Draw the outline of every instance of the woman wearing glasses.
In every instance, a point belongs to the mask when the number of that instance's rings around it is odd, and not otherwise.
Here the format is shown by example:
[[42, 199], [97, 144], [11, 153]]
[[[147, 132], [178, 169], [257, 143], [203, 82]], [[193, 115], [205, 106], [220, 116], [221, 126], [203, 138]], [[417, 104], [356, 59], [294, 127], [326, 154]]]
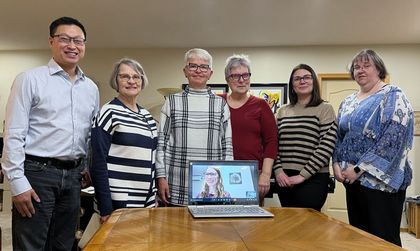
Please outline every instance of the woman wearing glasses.
[[213, 72], [212, 67], [212, 57], [206, 50], [199, 48], [193, 48], [186, 52], [184, 58], [185, 65], [182, 72], [188, 81], [188, 85], [183, 92], [174, 94], [167, 97], [161, 111], [156, 164], [159, 198], [165, 204], [169, 206], [185, 206], [189, 204], [188, 196], [189, 186], [188, 182], [189, 172], [189, 160], [233, 160], [232, 152], [230, 116], [227, 104], [222, 98], [216, 95], [206, 85]]
[[229, 198], [230, 196], [229, 192], [225, 191], [224, 188], [223, 181], [220, 170], [218, 168], [208, 167], [204, 174], [204, 181], [203, 186], [201, 191], [197, 196], [197, 198]]
[[108, 218], [112, 211], [119, 208], [134, 207], [156, 207], [155, 195], [157, 191], [155, 183], [155, 153], [157, 145], [157, 132], [156, 123], [149, 112], [136, 103], [137, 98], [143, 88], [149, 83], [142, 66], [136, 61], [131, 59], [124, 58], [115, 64], [110, 80], [110, 86], [118, 92], [118, 96], [103, 106], [93, 123], [92, 130], [92, 166], [90, 170], [95, 191], [95, 195], [102, 223]]
[[337, 126], [335, 122], [335, 114], [331, 105], [324, 102], [320, 96], [320, 87], [314, 71], [311, 67], [305, 64], [300, 64], [293, 69], [289, 80], [289, 104], [280, 108], [277, 114], [277, 122], [279, 142], [278, 153], [274, 166], [275, 175], [278, 186], [278, 194], [282, 207], [298, 207], [311, 208], [320, 211], [327, 197], [328, 192], [329, 172], [329, 162], [335, 146]]
[[408, 187], [412, 179], [412, 170], [408, 155], [413, 145], [413, 110], [406, 96], [399, 87], [384, 84], [387, 72], [384, 62], [374, 50], [364, 49], [353, 58], [350, 66], [349, 72], [361, 89], [345, 98], [340, 107], [338, 115], [338, 134], [337, 145], [333, 158], [334, 173], [337, 180], [344, 183], [346, 190], [346, 197], [349, 223], [354, 226], [395, 244], [401, 246], [400, 233], [400, 226], [407, 186]]
[[256, 97], [249, 94], [251, 73], [250, 68], [250, 61], [248, 57], [244, 55], [233, 55], [227, 59], [225, 69], [225, 78], [231, 91], [230, 94], [226, 94], [222, 95], [226, 100], [229, 106], [231, 115], [233, 151], [235, 160], [258, 160], [260, 173], [259, 178], [259, 190], [261, 201], [265, 195], [269, 192], [270, 186], [270, 180], [273, 163], [277, 153], [277, 133], [274, 115], [269, 106], [264, 100]]

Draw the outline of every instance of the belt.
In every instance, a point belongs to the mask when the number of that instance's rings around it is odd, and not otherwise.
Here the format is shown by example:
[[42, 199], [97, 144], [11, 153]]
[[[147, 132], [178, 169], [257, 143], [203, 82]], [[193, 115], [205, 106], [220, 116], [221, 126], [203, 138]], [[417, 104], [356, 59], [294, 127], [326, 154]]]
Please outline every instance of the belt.
[[26, 160], [29, 160], [41, 163], [47, 165], [51, 165], [59, 169], [71, 169], [75, 168], [79, 166], [82, 160], [82, 158], [80, 158], [76, 160], [62, 160], [54, 158], [46, 157], [42, 157], [26, 154], [25, 156]]

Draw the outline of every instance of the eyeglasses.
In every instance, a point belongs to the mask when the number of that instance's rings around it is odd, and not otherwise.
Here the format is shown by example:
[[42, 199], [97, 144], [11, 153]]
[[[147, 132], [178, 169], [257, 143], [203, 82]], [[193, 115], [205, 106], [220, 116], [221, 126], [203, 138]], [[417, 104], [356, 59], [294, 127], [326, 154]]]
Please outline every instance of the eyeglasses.
[[207, 172], [204, 174], [207, 176], [217, 176], [217, 173]]
[[199, 68], [201, 72], [207, 72], [210, 68], [210, 66], [208, 65], [202, 64], [204, 65], [199, 65], [190, 63], [186, 66], [189, 71], [197, 71]]
[[303, 79], [305, 83], [306, 82], [307, 82], [313, 79], [312, 75], [305, 75], [301, 77], [299, 76], [297, 76], [293, 77], [293, 82], [296, 82], [297, 83], [302, 81]]
[[366, 70], [371, 67], [372, 67], [372, 64], [366, 64], [364, 65], [355, 65], [353, 66], [354, 70], [354, 71], [358, 71], [363, 69]]
[[140, 82], [142, 80], [141, 76], [137, 75], [130, 76], [129, 74], [118, 74], [118, 76], [122, 81], [127, 82], [131, 80], [129, 79], [133, 79], [133, 81], [138, 82]]
[[235, 81], [239, 81], [241, 77], [244, 80], [249, 80], [251, 76], [251, 73], [244, 73], [242, 74], [233, 74], [229, 75], [229, 77], [228, 78]]
[[73, 41], [73, 43], [77, 46], [81, 46], [85, 45], [86, 41], [86, 39], [78, 37], [70, 37], [66, 35], [60, 34], [56, 35], [53, 35], [52, 38], [58, 37], [58, 42], [68, 45]]

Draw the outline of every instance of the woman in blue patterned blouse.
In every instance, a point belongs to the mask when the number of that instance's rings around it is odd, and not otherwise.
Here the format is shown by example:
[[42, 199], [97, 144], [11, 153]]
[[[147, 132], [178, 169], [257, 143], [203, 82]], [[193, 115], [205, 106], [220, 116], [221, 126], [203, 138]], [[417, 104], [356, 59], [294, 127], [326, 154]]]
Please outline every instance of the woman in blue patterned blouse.
[[358, 83], [360, 90], [344, 99], [340, 106], [338, 116], [338, 134], [336, 147], [333, 157], [334, 172], [336, 179], [345, 184], [348, 215], [350, 224], [395, 244], [401, 246], [400, 233], [400, 225], [403, 206], [406, 190], [410, 184], [412, 177], [411, 163], [408, 159], [408, 153], [413, 143], [413, 113], [412, 108], [407, 98], [400, 88], [383, 83], [388, 72], [382, 60], [373, 50], [364, 49], [353, 58], [349, 71], [353, 79]]
[[95, 191], [95, 196], [102, 222], [106, 221], [112, 211], [119, 208], [140, 207], [156, 207], [155, 158], [157, 143], [157, 130], [156, 123], [149, 112], [136, 103], [138, 96], [143, 88], [149, 83], [142, 66], [135, 60], [124, 58], [115, 64], [110, 80], [111, 87], [118, 92], [118, 96], [103, 106], [93, 122], [92, 131], [92, 166], [90, 170]]

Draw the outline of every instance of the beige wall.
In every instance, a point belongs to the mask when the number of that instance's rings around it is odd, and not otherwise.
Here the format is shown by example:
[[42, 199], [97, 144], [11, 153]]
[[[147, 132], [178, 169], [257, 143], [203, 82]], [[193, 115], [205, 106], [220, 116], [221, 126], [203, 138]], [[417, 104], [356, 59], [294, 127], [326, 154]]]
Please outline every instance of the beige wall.
[[[353, 55], [365, 47], [357, 46], [313, 46], [309, 47], [275, 47], [253, 48], [212, 48], [208, 50], [214, 57], [214, 73], [210, 83], [224, 83], [224, 62], [226, 58], [234, 53], [244, 53], [250, 55], [252, 62], [252, 82], [287, 82], [291, 69], [299, 63], [306, 63], [312, 66], [317, 73], [341, 73], [346, 72], [346, 67]], [[108, 79], [114, 62], [125, 56], [133, 58], [141, 62], [149, 78], [150, 84], [140, 95], [138, 102], [146, 108], [157, 107], [163, 103], [163, 98], [155, 90], [162, 87], [179, 87], [186, 82], [182, 72], [183, 62], [183, 56], [186, 49], [87, 49], [87, 54], [81, 65], [86, 73], [97, 82], [100, 90], [102, 104], [110, 100], [116, 94], [108, 85]], [[416, 96], [420, 91], [420, 86], [416, 81], [415, 76], [420, 66], [420, 45], [395, 45], [387, 46], [369, 46], [380, 53], [384, 60], [390, 73], [391, 83], [398, 85], [405, 91], [415, 110], [420, 110], [420, 99]], [[48, 61], [50, 54], [49, 50], [43, 51], [0, 51], [0, 121], [4, 121], [5, 111], [5, 105], [10, 87], [16, 74], [29, 68], [44, 64]], [[414, 165], [420, 165], [420, 154], [414, 154], [419, 152], [420, 146], [420, 137], [416, 137], [415, 146], [410, 155]], [[420, 182], [416, 182], [409, 189], [408, 194], [420, 194]]]

